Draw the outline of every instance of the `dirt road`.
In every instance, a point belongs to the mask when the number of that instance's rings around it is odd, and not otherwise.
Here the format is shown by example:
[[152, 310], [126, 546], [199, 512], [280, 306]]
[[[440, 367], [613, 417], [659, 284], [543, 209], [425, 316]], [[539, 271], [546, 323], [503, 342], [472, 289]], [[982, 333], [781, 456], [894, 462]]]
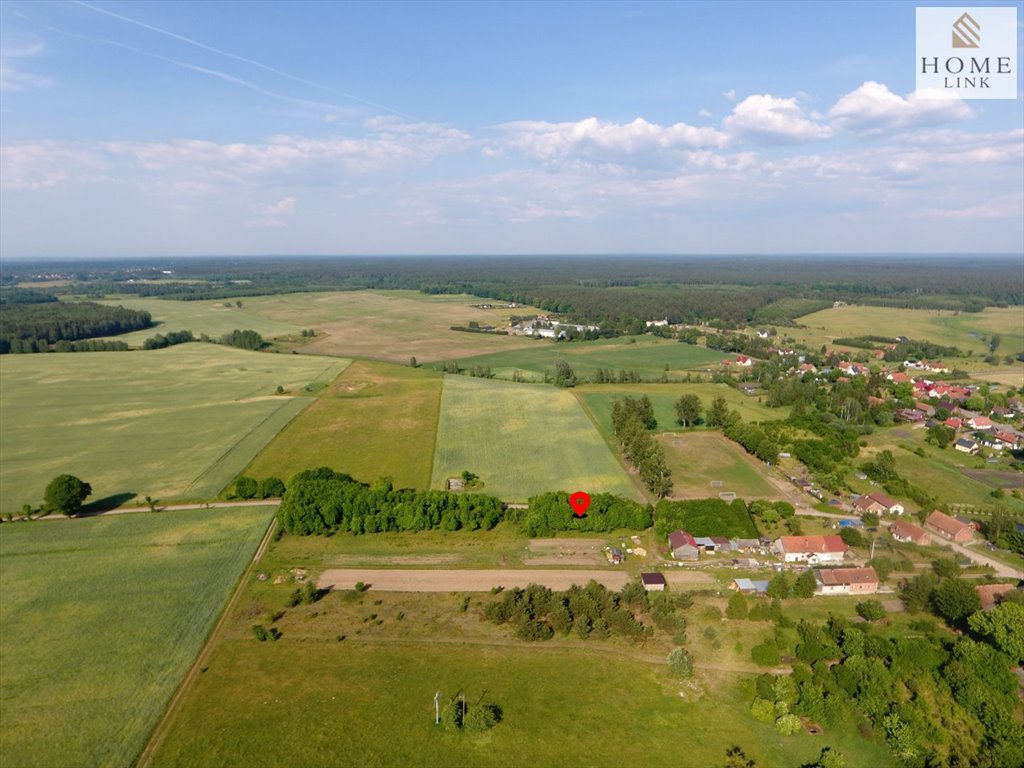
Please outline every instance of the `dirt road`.
[[[220, 502], [166, 505], [157, 504], [157, 512], [205, 509], [246, 507], [261, 506], [280, 506], [281, 499], [265, 499], [263, 500], [244, 500]], [[100, 516], [147, 512], [151, 511], [147, 505], [140, 507], [128, 507], [86, 512], [80, 513], [73, 517], [57, 514], [50, 514], [34, 518], [36, 520], [60, 520], [77, 519]]]
[[[404, 569], [326, 569], [318, 579], [318, 588], [352, 589], [358, 581], [370, 585], [373, 591], [423, 592], [474, 592], [487, 591], [496, 586], [524, 588], [531, 583], [541, 584], [555, 590], [564, 590], [574, 584], [583, 585], [592, 579], [613, 590], [620, 590], [631, 577], [626, 571], [609, 568], [600, 570], [508, 569], [478, 570], [458, 569], [434, 569], [426, 570]], [[665, 572], [667, 582], [671, 585], [715, 586], [715, 580], [706, 574], [689, 571]]]

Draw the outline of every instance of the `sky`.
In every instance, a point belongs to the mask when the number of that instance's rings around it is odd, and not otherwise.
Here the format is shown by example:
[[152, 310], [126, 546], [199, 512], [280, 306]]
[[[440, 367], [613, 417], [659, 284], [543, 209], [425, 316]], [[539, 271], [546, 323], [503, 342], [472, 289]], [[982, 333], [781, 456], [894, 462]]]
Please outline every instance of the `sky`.
[[[146, 2], [4, 0], [0, 5], [0, 258], [232, 255], [635, 253], [1024, 253], [1024, 99], [935, 101], [915, 95], [915, 3], [898, 2], [518, 3]], [[1020, 52], [1022, 3], [986, 3], [1017, 7]]]

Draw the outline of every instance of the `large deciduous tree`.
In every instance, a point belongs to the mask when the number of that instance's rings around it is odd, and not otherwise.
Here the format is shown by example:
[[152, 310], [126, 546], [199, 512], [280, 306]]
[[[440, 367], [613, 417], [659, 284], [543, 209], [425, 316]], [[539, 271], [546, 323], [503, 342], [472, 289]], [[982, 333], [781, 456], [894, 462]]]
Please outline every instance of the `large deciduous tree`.
[[703, 408], [700, 398], [696, 395], [692, 394], [682, 395], [676, 402], [675, 408], [677, 420], [682, 426], [687, 427], [693, 426], [699, 421]]
[[92, 492], [91, 485], [70, 474], [63, 474], [54, 478], [46, 487], [44, 497], [44, 509], [49, 512], [59, 512], [69, 516], [78, 512], [84, 501]]

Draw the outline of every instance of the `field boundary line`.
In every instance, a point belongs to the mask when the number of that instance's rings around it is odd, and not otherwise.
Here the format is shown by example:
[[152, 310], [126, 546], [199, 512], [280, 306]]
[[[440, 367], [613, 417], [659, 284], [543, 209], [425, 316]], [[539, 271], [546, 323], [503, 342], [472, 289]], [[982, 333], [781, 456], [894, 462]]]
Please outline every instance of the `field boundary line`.
[[252, 559], [242, 573], [233, 591], [204, 642], [192, 665], [172, 696], [163, 714], [153, 729], [138, 757], [132, 764], [136, 768], [149, 768], [157, 750], [164, 740], [187, 694], [193, 687], [202, 667], [212, 652], [214, 641], [222, 631], [239, 599], [248, 580], [269, 543], [277, 527], [277, 519], [275, 513]]
[[604, 442], [629, 479], [634, 488], [640, 495], [640, 502], [646, 504], [651, 502], [637, 475], [631, 471], [631, 467], [627, 464], [618, 447], [611, 438], [605, 436], [598, 424], [595, 416], [583, 398], [574, 390], [571, 394], [581, 408], [595, 430]]
[[439, 443], [440, 424], [440, 420], [446, 380], [449, 375], [442, 373], [439, 388], [434, 419], [434, 438], [433, 449], [430, 456], [430, 465], [427, 472], [426, 489], [431, 491], [434, 467], [436, 460]]

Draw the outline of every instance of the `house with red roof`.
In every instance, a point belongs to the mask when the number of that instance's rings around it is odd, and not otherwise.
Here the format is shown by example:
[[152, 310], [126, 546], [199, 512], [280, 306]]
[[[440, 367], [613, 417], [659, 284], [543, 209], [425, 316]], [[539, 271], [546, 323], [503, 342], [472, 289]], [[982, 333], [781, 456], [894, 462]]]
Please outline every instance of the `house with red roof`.
[[838, 535], [815, 536], [782, 536], [772, 544], [773, 551], [787, 563], [804, 561], [810, 564], [825, 563], [842, 563], [845, 553], [850, 549]]
[[669, 549], [673, 558], [677, 560], [694, 561], [698, 560], [700, 548], [693, 536], [688, 532], [681, 530], [677, 530], [670, 533], [668, 537]]
[[825, 595], [842, 594], [872, 594], [878, 591], [879, 580], [875, 571], [872, 567], [858, 568], [820, 569], [815, 571], [817, 586], [815, 594]]
[[895, 522], [889, 527], [889, 531], [892, 537], [896, 540], [903, 543], [911, 543], [923, 546], [930, 544], [931, 538], [927, 531], [920, 527], [911, 523], [901, 520]]
[[750, 357], [743, 355], [738, 355], [735, 359], [735, 365], [742, 367], [750, 367], [754, 364]]
[[992, 428], [993, 424], [990, 418], [981, 416], [973, 416], [967, 420], [968, 427], [975, 430], [988, 430]]
[[925, 528], [948, 540], [960, 543], [968, 542], [974, 537], [974, 532], [971, 527], [936, 509], [928, 517], [925, 521]]
[[894, 372], [896, 373], [891, 373], [885, 378], [895, 384], [912, 383], [912, 378], [904, 372]]

